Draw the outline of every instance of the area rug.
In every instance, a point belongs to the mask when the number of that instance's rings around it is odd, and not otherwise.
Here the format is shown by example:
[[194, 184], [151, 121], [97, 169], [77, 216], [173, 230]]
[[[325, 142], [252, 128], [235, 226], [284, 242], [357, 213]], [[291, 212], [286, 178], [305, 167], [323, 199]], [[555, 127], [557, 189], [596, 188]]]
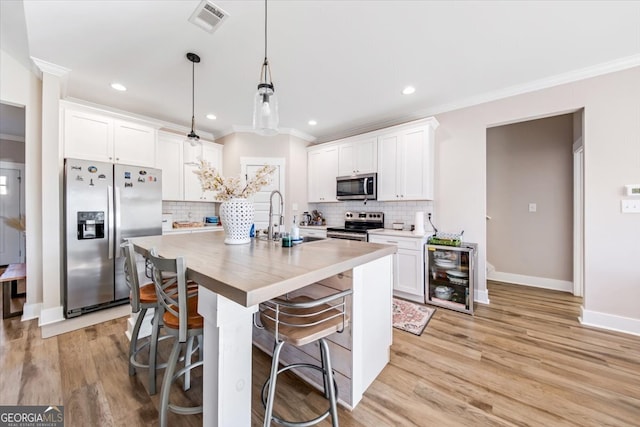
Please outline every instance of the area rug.
[[435, 311], [435, 308], [430, 307], [395, 298], [393, 298], [393, 327], [406, 331], [418, 336], [422, 334], [428, 323]]

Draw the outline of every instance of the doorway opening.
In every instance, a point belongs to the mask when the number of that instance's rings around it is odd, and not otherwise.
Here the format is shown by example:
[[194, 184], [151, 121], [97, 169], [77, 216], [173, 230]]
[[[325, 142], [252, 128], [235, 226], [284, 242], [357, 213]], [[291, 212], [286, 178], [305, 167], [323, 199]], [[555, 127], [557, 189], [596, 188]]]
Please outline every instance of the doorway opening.
[[487, 224], [487, 279], [492, 280], [569, 292], [577, 296], [583, 296], [583, 231], [582, 220], [583, 170], [583, 110], [492, 127], [487, 128]]

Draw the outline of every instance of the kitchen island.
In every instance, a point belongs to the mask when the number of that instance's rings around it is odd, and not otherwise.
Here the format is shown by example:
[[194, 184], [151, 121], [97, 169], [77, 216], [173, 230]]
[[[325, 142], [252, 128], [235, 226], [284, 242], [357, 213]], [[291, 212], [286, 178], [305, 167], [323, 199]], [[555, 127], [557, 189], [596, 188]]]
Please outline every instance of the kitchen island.
[[168, 258], [184, 256], [187, 264], [187, 277], [199, 283], [199, 311], [205, 320], [203, 387], [204, 426], [250, 426], [251, 412], [251, 348], [253, 340], [253, 314], [257, 311], [259, 303], [284, 294], [299, 291], [319, 282], [325, 285], [342, 287], [349, 286], [353, 289], [350, 312], [351, 322], [348, 353], [344, 362], [349, 365], [350, 376], [347, 386], [349, 395], [341, 400], [346, 406], [355, 407], [368, 387], [388, 362], [392, 333], [392, 315], [393, 255], [397, 249], [393, 246], [335, 239], [319, 240], [284, 249], [279, 243], [255, 239], [247, 245], [225, 245], [222, 233], [201, 233], [196, 234], [144, 237], [131, 239], [137, 251], [143, 254], [155, 246], [159, 255]]

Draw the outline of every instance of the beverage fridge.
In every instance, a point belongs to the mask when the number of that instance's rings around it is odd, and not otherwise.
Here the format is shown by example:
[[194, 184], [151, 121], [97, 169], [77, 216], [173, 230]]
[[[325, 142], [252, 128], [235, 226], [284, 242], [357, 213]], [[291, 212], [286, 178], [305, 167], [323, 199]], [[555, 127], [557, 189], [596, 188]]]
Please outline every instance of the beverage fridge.
[[[65, 316], [69, 318], [100, 309], [128, 302], [129, 290], [124, 277], [124, 259], [120, 246], [127, 238], [162, 234], [162, 207], [161, 170], [143, 167], [65, 158], [64, 190], [65, 234], [65, 263], [64, 294]], [[138, 268], [142, 275], [144, 268]]]

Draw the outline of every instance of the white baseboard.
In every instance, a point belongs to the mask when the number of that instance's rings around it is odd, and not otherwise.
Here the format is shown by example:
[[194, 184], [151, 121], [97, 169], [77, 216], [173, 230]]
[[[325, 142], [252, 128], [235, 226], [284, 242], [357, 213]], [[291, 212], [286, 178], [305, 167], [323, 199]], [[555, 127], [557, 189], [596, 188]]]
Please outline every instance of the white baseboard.
[[487, 280], [491, 280], [529, 286], [560, 291], [573, 293], [573, 282], [568, 281], [523, 275], [511, 273], [507, 273], [495, 271], [490, 271], [487, 275]]
[[487, 289], [480, 290], [475, 288], [474, 293], [474, 301], [478, 303], [486, 304], [490, 304], [489, 298], [488, 291]]
[[581, 307], [581, 315], [578, 319], [582, 325], [620, 332], [640, 336], [640, 320], [636, 319], [618, 316], [605, 313], [587, 310]]
[[42, 307], [40, 311], [39, 322], [39, 326], [42, 327], [46, 325], [53, 324], [60, 322], [65, 320], [63, 313], [63, 306], [57, 306], [52, 308], [42, 309]]
[[37, 303], [31, 304], [25, 303], [23, 306], [23, 314], [20, 321], [25, 321], [35, 319], [40, 317], [42, 303]]
[[42, 338], [47, 338], [80, 329], [107, 321], [130, 315], [131, 313], [131, 306], [127, 304], [125, 305], [119, 306], [86, 314], [70, 319], [66, 319], [53, 323], [42, 325], [41, 330]]

